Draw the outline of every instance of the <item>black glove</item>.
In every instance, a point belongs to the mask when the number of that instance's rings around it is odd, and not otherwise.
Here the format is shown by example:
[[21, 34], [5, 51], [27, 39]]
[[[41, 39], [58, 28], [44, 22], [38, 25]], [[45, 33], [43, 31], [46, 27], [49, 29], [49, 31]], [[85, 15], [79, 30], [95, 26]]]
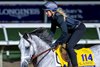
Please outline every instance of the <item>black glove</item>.
[[56, 45], [52, 44], [50, 45], [51, 49], [55, 48], [55, 46]]
[[53, 49], [59, 44], [54, 43], [50, 45], [51, 49]]

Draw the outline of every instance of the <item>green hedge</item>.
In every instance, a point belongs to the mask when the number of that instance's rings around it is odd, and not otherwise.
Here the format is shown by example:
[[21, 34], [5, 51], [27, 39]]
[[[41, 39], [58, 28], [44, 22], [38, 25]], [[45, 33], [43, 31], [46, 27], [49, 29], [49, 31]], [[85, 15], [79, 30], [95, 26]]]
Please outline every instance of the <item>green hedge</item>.
[[[25, 29], [27, 28], [17, 29], [19, 28], [15, 29], [9, 29], [11, 28], [7, 29], [7, 31], [9, 38], [8, 36], [9, 40], [19, 40], [19, 37], [18, 32], [21, 32], [22, 34], [25, 33], [35, 30], [31, 28]], [[98, 39], [97, 33], [95, 28], [88, 28], [88, 30], [87, 28], [83, 38], [81, 39]], [[1, 28], [0, 31], [0, 40], [4, 40], [3, 30]], [[55, 39], [59, 37], [60, 33], [61, 33], [59, 29], [56, 30], [57, 33], [55, 35]], [[49, 30], [49, 29], [48, 28], [48, 30]]]

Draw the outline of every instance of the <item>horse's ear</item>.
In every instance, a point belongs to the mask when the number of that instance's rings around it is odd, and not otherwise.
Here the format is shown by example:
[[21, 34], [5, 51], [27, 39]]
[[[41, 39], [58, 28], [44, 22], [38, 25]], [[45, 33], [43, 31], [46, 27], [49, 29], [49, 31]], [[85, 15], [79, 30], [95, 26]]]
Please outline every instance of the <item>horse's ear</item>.
[[28, 38], [28, 34], [26, 33], [24, 33], [23, 38], [27, 40]]
[[21, 39], [23, 36], [19, 31], [19, 35]]

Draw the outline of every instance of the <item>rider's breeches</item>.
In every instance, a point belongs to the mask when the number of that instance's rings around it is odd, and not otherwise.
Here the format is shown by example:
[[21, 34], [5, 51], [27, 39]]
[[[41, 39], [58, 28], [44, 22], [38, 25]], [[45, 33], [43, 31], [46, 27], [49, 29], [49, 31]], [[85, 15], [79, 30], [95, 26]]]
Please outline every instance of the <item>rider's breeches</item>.
[[82, 22], [75, 30], [73, 33], [72, 32], [68, 39], [67, 44], [67, 50], [70, 58], [73, 66], [77, 66], [78, 65], [77, 62], [76, 54], [74, 50], [74, 48], [75, 46], [82, 37], [84, 34], [86, 28], [84, 24]]

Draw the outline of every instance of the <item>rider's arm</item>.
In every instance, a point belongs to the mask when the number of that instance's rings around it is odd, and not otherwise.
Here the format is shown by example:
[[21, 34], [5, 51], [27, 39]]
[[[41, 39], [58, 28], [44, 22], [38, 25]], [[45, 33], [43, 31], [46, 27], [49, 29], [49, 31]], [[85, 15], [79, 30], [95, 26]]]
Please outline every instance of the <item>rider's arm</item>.
[[56, 26], [54, 22], [52, 21], [51, 23], [50, 34], [53, 38], [54, 35], [56, 30]]
[[57, 44], [61, 44], [66, 43], [68, 36], [68, 32], [66, 22], [64, 20], [63, 16], [59, 16], [58, 18], [57, 16], [57, 21], [60, 25], [61, 31], [62, 32], [61, 35], [54, 44], [57, 45]]

